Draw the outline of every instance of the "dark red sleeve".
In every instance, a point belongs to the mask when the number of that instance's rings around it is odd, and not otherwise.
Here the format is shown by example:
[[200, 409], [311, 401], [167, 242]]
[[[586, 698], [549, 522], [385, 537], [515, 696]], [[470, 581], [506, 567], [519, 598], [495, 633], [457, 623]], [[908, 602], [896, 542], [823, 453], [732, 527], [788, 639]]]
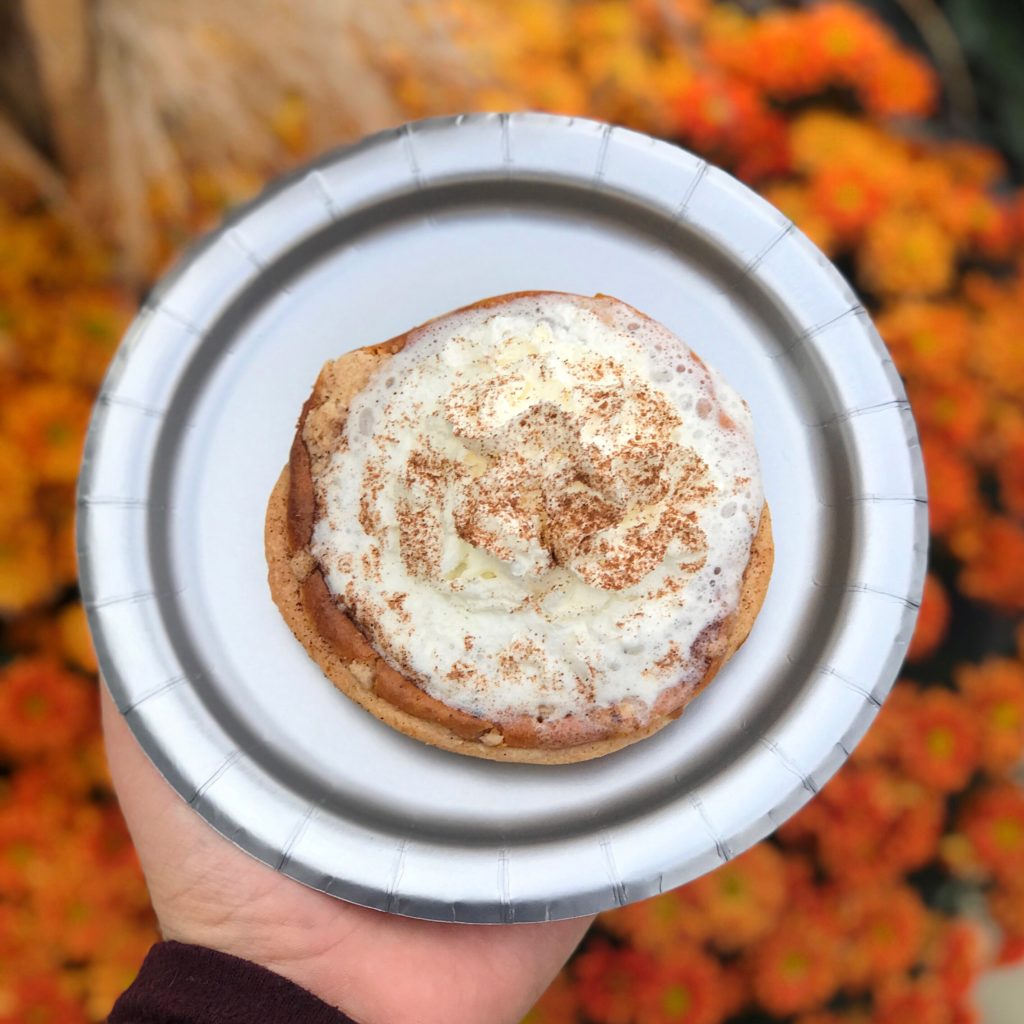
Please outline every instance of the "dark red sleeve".
[[108, 1024], [356, 1024], [351, 1019], [299, 986], [279, 975], [248, 961], [204, 947], [169, 941], [155, 944], [148, 953], [133, 984], [118, 998], [108, 1019]]

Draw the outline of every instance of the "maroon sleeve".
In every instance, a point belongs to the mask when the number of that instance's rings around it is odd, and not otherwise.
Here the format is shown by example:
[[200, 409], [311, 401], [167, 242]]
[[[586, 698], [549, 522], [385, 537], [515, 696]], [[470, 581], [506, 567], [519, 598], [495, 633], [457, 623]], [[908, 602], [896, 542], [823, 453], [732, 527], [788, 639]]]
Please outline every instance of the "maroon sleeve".
[[285, 978], [251, 962], [204, 947], [169, 941], [155, 944], [149, 951], [134, 982], [117, 1000], [108, 1019], [108, 1024], [356, 1024], [352, 1020], [311, 993]]

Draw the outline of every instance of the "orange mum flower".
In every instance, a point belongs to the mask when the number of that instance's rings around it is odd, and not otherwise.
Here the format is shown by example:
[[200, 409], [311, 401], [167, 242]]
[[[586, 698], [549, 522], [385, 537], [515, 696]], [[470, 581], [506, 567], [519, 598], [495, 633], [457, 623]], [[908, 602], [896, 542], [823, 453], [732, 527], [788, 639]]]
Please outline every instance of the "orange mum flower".
[[[526, 1015], [521, 1024], [574, 1024], [578, 1019], [578, 1000], [575, 989], [565, 971], [561, 971], [535, 1005]], [[115, 998], [119, 992], [114, 992]]]
[[972, 798], [961, 816], [960, 829], [971, 845], [979, 863], [998, 879], [1012, 881], [1019, 877], [1021, 865], [1024, 861], [1024, 792], [1010, 783], [985, 789]]
[[744, 123], [759, 113], [761, 105], [756, 95], [741, 83], [722, 79], [714, 74], [696, 74], [687, 81], [677, 99], [677, 131], [691, 146], [701, 152], [708, 152], [727, 144], [741, 129]]
[[50, 539], [46, 529], [36, 521], [26, 519], [0, 530], [0, 617], [21, 613], [40, 604], [52, 596], [57, 584], [50, 556]]
[[814, 92], [824, 81], [828, 72], [821, 49], [808, 46], [808, 34], [804, 25], [790, 12], [768, 10], [755, 20], [748, 20], [744, 26], [738, 21], [730, 25], [722, 19], [717, 32], [709, 32], [705, 44], [710, 57], [736, 76], [749, 79], [762, 89], [781, 98], [792, 98]]
[[1019, 876], [1008, 875], [993, 886], [988, 893], [988, 904], [994, 918], [1004, 933], [1004, 942], [1024, 941], [1024, 880]]
[[710, 935], [711, 925], [694, 902], [685, 896], [691, 886], [687, 886], [602, 914], [600, 920], [602, 925], [611, 933], [627, 940], [634, 948], [656, 954], [669, 949], [681, 941], [691, 940], [704, 941]]
[[938, 536], [945, 536], [958, 526], [973, 519], [979, 513], [978, 483], [972, 466], [961, 454], [953, 450], [939, 435], [928, 432], [921, 432], [921, 445], [928, 485], [929, 521], [932, 533]]
[[21, 342], [21, 362], [24, 370], [59, 381], [80, 385], [91, 392], [98, 387], [134, 310], [135, 304], [130, 295], [117, 289], [105, 287], [65, 289], [49, 301], [49, 315], [37, 331], [24, 333]]
[[958, 382], [929, 382], [913, 379], [907, 380], [907, 392], [920, 429], [932, 436], [941, 438], [958, 450], [970, 449], [977, 441], [983, 430], [988, 400], [984, 390], [965, 377]]
[[924, 943], [927, 912], [916, 892], [902, 884], [882, 888], [866, 887], [846, 891], [839, 897], [839, 909], [847, 943], [840, 963], [845, 985], [857, 989], [867, 989], [879, 980], [905, 972], [916, 963]]
[[840, 980], [837, 971], [840, 943], [837, 928], [817, 915], [799, 911], [787, 915], [777, 929], [752, 950], [750, 968], [754, 992], [762, 1007], [774, 1015], [784, 1016], [822, 1006], [838, 988]]
[[69, 994], [54, 976], [35, 975], [15, 980], [7, 992], [0, 992], [0, 1024], [88, 1024], [84, 1009]]
[[586, 1015], [605, 1024], [633, 1024], [638, 995], [658, 969], [655, 960], [649, 955], [630, 949], [614, 949], [606, 943], [597, 941], [576, 957], [572, 966], [581, 1005]]
[[654, 972], [645, 978], [639, 992], [634, 1020], [639, 1024], [717, 1024], [724, 1019], [724, 1007], [721, 994], [722, 976], [719, 964], [694, 945], [673, 950], [670, 958], [660, 959]]
[[1005, 177], [1007, 172], [1006, 161], [997, 150], [990, 147], [964, 141], [955, 141], [941, 145], [938, 150], [941, 160], [957, 183], [983, 188], [992, 186]]
[[39, 941], [64, 958], [76, 961], [87, 960], [98, 945], [109, 937], [117, 927], [118, 921], [109, 893], [108, 880], [73, 849], [69, 849], [59, 859], [60, 870], [53, 872], [48, 884], [37, 889], [34, 896], [35, 925]]
[[965, 999], [972, 990], [985, 963], [986, 942], [979, 926], [965, 919], [954, 919], [944, 923], [930, 951], [928, 960], [949, 1000], [956, 1002]]
[[926, 62], [911, 53], [895, 48], [886, 48], [872, 64], [858, 84], [858, 94], [868, 112], [880, 116], [926, 116], [933, 111], [938, 93], [938, 87], [935, 73]]
[[874, 16], [859, 6], [845, 2], [818, 3], [803, 14], [804, 32], [808, 47], [818, 50], [827, 69], [827, 78], [839, 82], [855, 83], [873, 72], [876, 62], [888, 49], [888, 33]]
[[786, 842], [811, 843], [816, 850], [820, 866], [831, 875], [850, 884], [869, 884], [898, 877], [903, 873], [922, 866], [933, 858], [945, 818], [945, 803], [941, 795], [913, 781], [899, 777], [883, 766], [851, 762], [836, 775], [818, 796], [793, 819], [783, 825], [777, 835]]
[[950, 616], [949, 600], [941, 583], [933, 574], [928, 573], [926, 577], [921, 606], [912, 639], [907, 652], [908, 661], [921, 661], [931, 655], [941, 642], [946, 632]]
[[94, 674], [99, 670], [83, 606], [80, 602], [74, 602], [62, 610], [58, 618], [59, 639], [62, 656], [75, 667], [87, 673]]
[[1000, 453], [995, 467], [998, 480], [1001, 501], [1007, 511], [1020, 519], [1024, 519], [1024, 437], [1011, 437], [1005, 443], [1005, 450]]
[[845, 115], [825, 110], [812, 110], [796, 116], [790, 127], [790, 142], [794, 166], [800, 171], [812, 173], [826, 166], [855, 166], [877, 169], [882, 162], [902, 165], [906, 163], [901, 144], [869, 123]]
[[853, 752], [849, 764], [872, 765], [882, 762], [893, 764], [905, 730], [905, 721], [913, 701], [915, 687], [907, 681], [898, 679], [874, 721]]
[[942, 986], [934, 976], [926, 975], [913, 980], [901, 979], [881, 986], [875, 993], [875, 1011], [872, 1024], [906, 1024], [912, 1020], [915, 1024], [955, 1024], [953, 1008], [947, 998]]
[[965, 701], [957, 695], [943, 690], [928, 689], [917, 692], [905, 734], [897, 752], [900, 765], [908, 777], [943, 793], [964, 789], [976, 768], [979, 758], [979, 729]]
[[954, 382], [962, 378], [972, 342], [971, 325], [967, 312], [962, 306], [951, 302], [927, 302], [908, 300], [889, 306], [875, 318], [876, 324], [902, 375], [922, 380]]
[[10, 439], [0, 435], [0, 495], [4, 496], [0, 504], [0, 535], [13, 528], [30, 515], [36, 479], [29, 462], [22, 453], [21, 448]]
[[815, 209], [834, 230], [837, 236], [847, 242], [854, 241], [882, 210], [887, 198], [887, 192], [882, 181], [859, 166], [835, 164], [824, 167], [813, 178], [811, 184], [811, 201]]
[[53, 837], [50, 831], [29, 806], [8, 803], [0, 808], [0, 891], [8, 897], [22, 895], [31, 890], [45, 874], [48, 861], [52, 858]]
[[955, 670], [954, 677], [969, 706], [973, 709], [981, 731], [981, 763], [986, 770], [995, 775], [1007, 773], [1024, 757], [1024, 664], [1014, 659], [992, 658], [978, 665], [961, 665]]
[[[89, 1016], [94, 1020], [106, 1020], [115, 1001], [133, 981], [150, 946], [160, 938], [153, 924], [140, 925], [129, 921], [122, 921], [114, 934], [94, 951], [84, 971], [84, 1001]], [[541, 1018], [542, 1024], [575, 1024], [575, 1017], [567, 1016], [562, 1018]]]
[[66, 671], [48, 657], [20, 659], [0, 670], [0, 749], [19, 759], [61, 748], [71, 742], [96, 721], [95, 689], [78, 676]]
[[28, 384], [15, 392], [0, 410], [0, 426], [22, 449], [44, 482], [72, 483], [77, 477], [86, 427], [90, 416], [92, 403], [88, 396], [73, 386], [55, 383]]
[[1019, 403], [1020, 395], [1024, 393], [1024, 355], [1021, 350], [1019, 331], [1021, 310], [1024, 306], [1024, 295], [1020, 292], [1022, 279], [1018, 278], [1015, 284], [1016, 293], [1010, 288], [994, 288], [977, 321], [977, 341], [971, 352], [972, 369], [990, 386], [993, 394], [1006, 396], [1012, 403]]
[[980, 524], [977, 529], [955, 539], [954, 550], [966, 563], [959, 577], [960, 587], [966, 595], [992, 604], [1012, 612], [1024, 609], [1024, 575], [1020, 571], [1020, 566], [1024, 565], [1024, 528], [1009, 518], [994, 515]]
[[864, 242], [858, 254], [858, 275], [863, 284], [878, 295], [932, 296], [947, 291], [953, 283], [955, 271], [955, 246], [948, 232], [933, 219], [914, 211], [894, 209], [884, 212], [869, 225], [865, 233]]
[[680, 898], [690, 909], [690, 916], [705, 923], [705, 935], [718, 949], [728, 952], [742, 948], [766, 934], [775, 926], [786, 899], [786, 882], [782, 857], [776, 849], [767, 843], [761, 843], [713, 872], [694, 881], [680, 890]]

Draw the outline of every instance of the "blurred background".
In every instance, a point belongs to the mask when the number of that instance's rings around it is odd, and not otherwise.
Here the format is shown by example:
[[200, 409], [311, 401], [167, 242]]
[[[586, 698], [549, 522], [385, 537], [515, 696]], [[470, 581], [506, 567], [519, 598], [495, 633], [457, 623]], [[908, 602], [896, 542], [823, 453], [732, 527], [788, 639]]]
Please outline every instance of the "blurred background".
[[1024, 13], [1019, 0], [838, 0], [818, 4], [684, 0], [106, 0], [6, 0], [0, 6], [0, 1024], [100, 1022], [157, 936], [142, 878], [107, 779], [98, 727], [96, 666], [77, 593], [73, 545], [74, 485], [90, 406], [118, 340], [149, 285], [187, 244], [271, 177], [323, 149], [414, 117], [478, 110], [540, 109], [613, 121], [678, 142], [738, 175], [783, 210], [842, 268], [867, 302], [905, 380], [921, 432], [931, 500], [932, 559], [921, 614], [902, 679], [853, 759], [810, 805], [769, 839], [713, 874], [675, 892], [605, 915], [529, 1018], [533, 1024], [1004, 1024], [1022, 1019], [1024, 939], [1024, 628], [1024, 60]]

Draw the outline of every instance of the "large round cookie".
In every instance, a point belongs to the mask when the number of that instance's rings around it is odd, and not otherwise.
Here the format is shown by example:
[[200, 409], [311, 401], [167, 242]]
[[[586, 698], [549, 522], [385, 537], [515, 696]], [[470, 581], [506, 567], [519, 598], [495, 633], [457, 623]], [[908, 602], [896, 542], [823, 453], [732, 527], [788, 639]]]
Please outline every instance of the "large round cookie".
[[[588, 729], [562, 733], [534, 726], [533, 721], [493, 722], [445, 704], [403, 675], [378, 654], [327, 587], [319, 566], [309, 550], [315, 510], [313, 477], [317, 463], [328, 455], [333, 439], [344, 426], [350, 404], [378, 367], [400, 350], [414, 331], [386, 343], [358, 350], [326, 364], [301, 415], [290, 458], [269, 500], [266, 522], [266, 551], [272, 596], [295, 635], [335, 686], [385, 723], [414, 738], [451, 751], [494, 760], [554, 764], [580, 761], [603, 755], [653, 734], [672, 721], [715, 675], [748, 635], [762, 602], [771, 572], [773, 555], [769, 512], [764, 505], [743, 576], [738, 604], [732, 615], [701, 640], [705, 647], [704, 675], [659, 704], [666, 710], [639, 723], [613, 709], [597, 709]], [[488, 299], [472, 308], [489, 308], [530, 293]]]

